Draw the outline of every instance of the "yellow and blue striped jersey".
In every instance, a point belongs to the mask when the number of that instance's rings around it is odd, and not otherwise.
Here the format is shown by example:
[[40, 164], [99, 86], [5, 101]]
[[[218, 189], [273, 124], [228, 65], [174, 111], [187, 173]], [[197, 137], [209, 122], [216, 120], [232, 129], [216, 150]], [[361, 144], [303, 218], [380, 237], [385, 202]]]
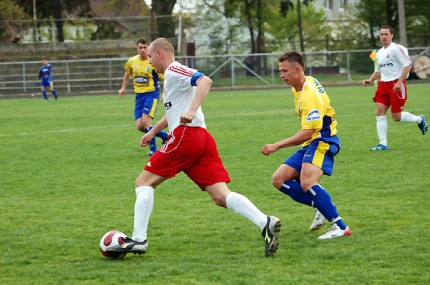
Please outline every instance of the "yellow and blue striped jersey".
[[293, 86], [292, 91], [295, 101], [295, 108], [298, 118], [301, 123], [301, 129], [313, 129], [314, 131], [312, 138], [304, 143], [303, 146], [309, 145], [314, 140], [319, 138], [329, 140], [329, 138], [337, 134], [337, 130], [336, 128], [337, 122], [335, 118], [335, 111], [332, 107], [328, 96], [323, 87], [317, 79], [310, 76], [306, 76], [306, 80], [301, 91], [297, 92]]
[[125, 71], [133, 77], [133, 84], [135, 93], [139, 94], [144, 93], [151, 92], [159, 89], [158, 82], [159, 79], [164, 80], [164, 74], [157, 74], [151, 63], [150, 65], [149, 59], [145, 60], [141, 60], [138, 54], [134, 56], [130, 57], [124, 66]]

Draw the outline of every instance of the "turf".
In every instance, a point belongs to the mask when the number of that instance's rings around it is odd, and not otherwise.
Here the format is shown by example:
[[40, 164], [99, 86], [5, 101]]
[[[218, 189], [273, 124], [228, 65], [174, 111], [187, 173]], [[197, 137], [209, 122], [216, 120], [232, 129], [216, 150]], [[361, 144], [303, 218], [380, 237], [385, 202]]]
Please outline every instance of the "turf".
[[[37, 98], [0, 100], [0, 207], [1, 211], [0, 236], [0, 284], [430, 284], [430, 226], [429, 134], [422, 136], [416, 125], [399, 123], [389, 120], [389, 151], [372, 153], [368, 150], [377, 144], [372, 87], [326, 87], [338, 116], [338, 129], [343, 148], [337, 157], [333, 177], [324, 177], [321, 183], [330, 193], [340, 213], [353, 232], [351, 237], [322, 241], [316, 239], [328, 226], [319, 232], [308, 232], [313, 215], [312, 209], [296, 203], [271, 187], [271, 175], [283, 160], [297, 148], [284, 149], [267, 157], [259, 153], [261, 147], [294, 134], [299, 128], [290, 92], [286, 89], [211, 92], [203, 106], [208, 127], [217, 140], [220, 153], [232, 178], [230, 188], [248, 196], [263, 212], [277, 216], [283, 221], [279, 250], [273, 258], [264, 258], [264, 243], [259, 230], [255, 225], [228, 210], [215, 206], [207, 194], [201, 191], [182, 174], [156, 188], [154, 210], [149, 227], [149, 251], [144, 256], [128, 255], [120, 261], [106, 259], [99, 253], [98, 242], [109, 229], [118, 229], [130, 235], [132, 230], [134, 201], [134, 181], [147, 161], [147, 150], [139, 147], [140, 134], [135, 130], [132, 114], [133, 95], [120, 100], [115, 95], [101, 96], [61, 97], [58, 101]], [[409, 84], [410, 97], [405, 109], [415, 114], [425, 113], [429, 118], [429, 84]], [[164, 113], [160, 107], [156, 118]]]

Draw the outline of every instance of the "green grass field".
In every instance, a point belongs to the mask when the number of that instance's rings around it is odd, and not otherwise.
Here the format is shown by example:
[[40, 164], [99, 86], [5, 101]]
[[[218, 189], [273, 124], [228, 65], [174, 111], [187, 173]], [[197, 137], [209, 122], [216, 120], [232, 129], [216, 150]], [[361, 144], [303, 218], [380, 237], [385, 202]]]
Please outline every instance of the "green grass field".
[[[416, 125], [389, 121], [389, 151], [372, 153], [368, 149], [377, 144], [372, 87], [326, 87], [338, 116], [338, 129], [343, 148], [337, 157], [333, 177], [324, 177], [321, 183], [330, 193], [340, 213], [354, 233], [351, 237], [322, 241], [316, 239], [328, 226], [319, 232], [307, 231], [313, 217], [313, 209], [296, 203], [271, 187], [271, 174], [295, 148], [285, 149], [267, 157], [258, 152], [262, 145], [290, 136], [298, 130], [299, 124], [294, 112], [292, 97], [288, 89], [211, 92], [203, 106], [208, 127], [217, 140], [220, 153], [232, 178], [230, 188], [247, 196], [265, 213], [277, 216], [283, 221], [279, 249], [273, 258], [264, 258], [264, 244], [259, 228], [231, 211], [215, 206], [207, 194], [201, 191], [182, 174], [156, 188], [154, 210], [149, 227], [149, 249], [146, 255], [129, 255], [119, 261], [105, 259], [99, 252], [98, 243], [104, 232], [116, 228], [131, 236], [135, 195], [133, 182], [146, 163], [148, 150], [139, 147], [140, 134], [135, 130], [132, 113], [135, 98], [131, 95], [120, 101], [117, 96], [98, 96], [64, 97], [46, 102], [38, 98], [0, 100], [0, 207], [1, 211], [0, 236], [0, 284], [430, 284], [430, 175], [430, 133], [423, 137]], [[410, 97], [405, 109], [415, 114], [425, 113], [430, 120], [430, 84], [409, 84]], [[160, 107], [157, 116], [164, 114]]]

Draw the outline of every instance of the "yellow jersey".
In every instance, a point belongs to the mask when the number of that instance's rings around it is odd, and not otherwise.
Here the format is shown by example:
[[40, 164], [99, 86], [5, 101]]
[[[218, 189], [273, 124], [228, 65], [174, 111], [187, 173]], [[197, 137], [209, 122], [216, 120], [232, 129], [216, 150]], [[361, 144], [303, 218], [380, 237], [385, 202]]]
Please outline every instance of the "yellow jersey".
[[325, 141], [330, 141], [330, 137], [337, 135], [337, 122], [335, 118], [335, 111], [331, 106], [329, 97], [320, 83], [317, 79], [310, 76], [306, 76], [306, 80], [301, 91], [297, 92], [293, 86], [292, 88], [292, 92], [294, 96], [296, 113], [301, 124], [301, 129], [313, 129], [314, 131], [312, 138], [304, 143], [303, 146], [309, 145], [314, 140], [320, 138]]
[[150, 92], [157, 90], [159, 90], [159, 79], [164, 80], [164, 74], [157, 74], [151, 63], [150, 65], [149, 59], [145, 60], [140, 60], [139, 54], [134, 56], [130, 57], [124, 66], [125, 71], [133, 77], [133, 84], [135, 93], [138, 94]]

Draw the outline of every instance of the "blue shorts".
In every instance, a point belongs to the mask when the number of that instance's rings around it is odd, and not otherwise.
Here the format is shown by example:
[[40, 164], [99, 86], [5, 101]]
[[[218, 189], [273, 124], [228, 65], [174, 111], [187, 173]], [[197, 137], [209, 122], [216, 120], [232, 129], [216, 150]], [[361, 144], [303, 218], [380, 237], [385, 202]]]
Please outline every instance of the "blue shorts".
[[51, 81], [46, 80], [42, 80], [40, 86], [45, 88], [49, 88], [52, 89], [53, 87], [53, 82]]
[[156, 90], [151, 92], [145, 93], [136, 94], [135, 103], [135, 107], [134, 112], [135, 120], [137, 120], [141, 118], [143, 114], [149, 115], [151, 118], [155, 118], [154, 117], [159, 100], [160, 94], [160, 90]]
[[310, 163], [322, 169], [325, 174], [331, 176], [334, 164], [334, 157], [340, 150], [340, 143], [338, 138], [336, 135], [326, 139], [317, 139], [311, 142], [311, 144], [301, 148], [284, 161], [283, 165], [284, 164], [288, 165], [295, 169], [300, 174], [302, 167], [302, 163]]

